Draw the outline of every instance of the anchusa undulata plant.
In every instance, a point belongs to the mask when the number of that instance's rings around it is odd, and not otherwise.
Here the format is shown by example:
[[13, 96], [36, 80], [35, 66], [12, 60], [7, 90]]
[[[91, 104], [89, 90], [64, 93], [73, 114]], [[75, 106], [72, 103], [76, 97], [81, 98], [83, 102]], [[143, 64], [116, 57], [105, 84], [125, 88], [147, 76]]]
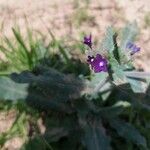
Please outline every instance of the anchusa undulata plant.
[[[146, 77], [146, 79], [148, 74], [146, 74], [139, 72], [135, 72], [135, 68], [132, 63], [133, 54], [134, 55], [136, 55], [136, 53], [140, 52], [141, 48], [134, 43], [133, 40], [137, 32], [136, 28], [133, 29], [133, 25], [129, 26], [125, 28], [122, 32], [122, 37], [119, 37], [117, 33], [115, 33], [113, 28], [108, 26], [105, 38], [103, 39], [100, 47], [96, 49], [94, 49], [92, 36], [90, 33], [90, 36], [85, 36], [83, 42], [87, 47], [86, 56], [87, 54], [87, 60], [86, 60], [89, 65], [90, 68], [94, 74], [94, 76], [101, 76], [95, 74], [99, 73], [97, 74], [102, 74], [106, 76], [106, 80], [108, 83], [108, 80], [115, 85], [117, 85], [125, 83], [129, 83], [133, 91], [136, 93], [144, 92], [146, 89], [146, 87], [142, 88], [137, 87], [136, 83], [143, 84], [140, 80]], [[120, 43], [117, 42], [118, 38], [122, 38]], [[99, 86], [97, 87], [101, 88], [101, 82]], [[132, 33], [127, 33], [127, 32], [131, 32]], [[124, 36], [129, 35], [126, 37]], [[98, 90], [100, 89], [95, 88]]]
[[[98, 53], [97, 52], [95, 57], [94, 55], [96, 51], [92, 48], [93, 43], [92, 42], [92, 36], [91, 33], [89, 37], [87, 36], [84, 37], [84, 39], [83, 43], [89, 47], [91, 49], [87, 50], [89, 51], [87, 54], [87, 62], [89, 65], [92, 71], [93, 69], [94, 73], [104, 72], [108, 72], [108, 62], [109, 60], [100, 54]], [[128, 53], [129, 51], [130, 55], [133, 55], [140, 51], [141, 48], [136, 46], [135, 44], [129, 41], [129, 42], [126, 43], [126, 50], [125, 48], [124, 53]], [[118, 43], [113, 43], [116, 44]]]
[[[150, 105], [149, 101], [150, 97], [149, 90], [149, 83], [150, 73], [146, 72], [136, 71], [136, 69], [132, 63], [133, 57], [140, 52], [140, 47], [134, 43], [135, 36], [137, 35], [137, 27], [135, 23], [129, 24], [119, 32], [117, 34], [112, 27], [108, 27], [105, 35], [98, 47], [93, 45], [93, 35], [85, 36], [83, 42], [87, 49], [86, 64], [82, 64], [69, 58], [60, 44], [57, 48], [61, 48], [61, 54], [65, 57], [56, 58], [52, 65], [43, 66], [43, 64], [36, 67], [31, 71], [23, 71], [21, 74], [13, 73], [9, 76], [0, 76], [0, 98], [4, 100], [24, 100], [31, 106], [46, 112], [46, 116], [44, 122], [46, 129], [45, 133], [41, 135], [35, 134], [31, 141], [24, 146], [26, 149], [30, 148], [44, 150], [49, 149], [60, 150], [128, 150], [150, 150]], [[76, 77], [65, 73], [80, 72]], [[46, 144], [39, 142], [39, 137], [45, 140]], [[88, 65], [90, 70], [84, 72], [84, 70]], [[61, 66], [57, 70], [50, 67]], [[70, 64], [66, 64], [66, 62], [73, 62]], [[66, 59], [65, 63], [62, 62]]]

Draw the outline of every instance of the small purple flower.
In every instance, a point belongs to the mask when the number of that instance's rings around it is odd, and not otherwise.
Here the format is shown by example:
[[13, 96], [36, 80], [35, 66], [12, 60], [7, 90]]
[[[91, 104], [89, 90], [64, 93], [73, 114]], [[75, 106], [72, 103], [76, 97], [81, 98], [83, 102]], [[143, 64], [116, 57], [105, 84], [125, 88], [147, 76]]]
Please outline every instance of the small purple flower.
[[131, 51], [131, 53], [129, 54], [133, 55], [138, 52], [140, 51], [140, 47], [138, 47], [134, 44], [130, 42], [128, 42], [126, 46], [126, 48], [130, 49]]
[[108, 71], [107, 66], [108, 68], [107, 64], [107, 60], [104, 58], [99, 54], [98, 53], [94, 59], [94, 56], [88, 56], [87, 62], [91, 65], [92, 71], [93, 69], [95, 73], [102, 72], [107, 72]]
[[90, 47], [91, 49], [92, 47], [92, 37], [90, 33], [89, 37], [85, 36], [84, 39], [83, 43]]
[[134, 46], [132, 51], [131, 54], [132, 55], [140, 51], [140, 47]]
[[135, 45], [133, 43], [129, 42], [126, 44], [126, 48], [130, 49]]

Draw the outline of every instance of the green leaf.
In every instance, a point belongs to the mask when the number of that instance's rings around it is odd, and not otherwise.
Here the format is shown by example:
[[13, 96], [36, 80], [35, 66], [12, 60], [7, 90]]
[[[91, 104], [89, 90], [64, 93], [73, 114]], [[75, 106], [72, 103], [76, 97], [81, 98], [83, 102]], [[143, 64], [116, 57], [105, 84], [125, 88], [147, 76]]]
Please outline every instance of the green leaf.
[[150, 72], [145, 72], [131, 71], [125, 71], [126, 76], [129, 77], [137, 78], [144, 79], [150, 79]]
[[127, 110], [128, 106], [129, 108], [131, 104], [125, 101], [118, 101], [117, 103], [111, 106], [107, 107], [103, 107], [98, 110], [99, 115], [103, 118], [106, 119], [107, 117], [107, 119], [116, 117], [117, 116], [123, 113], [126, 108]]
[[33, 63], [31, 58], [30, 53], [26, 45], [20, 32], [13, 28], [14, 29], [12, 29], [15, 37], [17, 41], [20, 45], [23, 50], [24, 54], [25, 53], [28, 60], [28, 64], [30, 67], [31, 70], [32, 68], [32, 63]]
[[64, 47], [63, 48], [59, 42], [58, 48], [60, 52], [64, 58], [65, 62], [68, 64], [72, 65], [72, 63], [70, 59], [69, 54]]
[[109, 59], [111, 67], [112, 73], [113, 71], [112, 76], [113, 80], [116, 85], [118, 85], [123, 84], [127, 82], [125, 74], [122, 67], [121, 67], [117, 61], [112, 54], [109, 54], [110, 59], [109, 57]]
[[84, 128], [85, 135], [84, 136], [83, 141], [86, 146], [87, 149], [90, 150], [111, 150], [110, 143], [110, 141], [108, 137], [105, 132], [105, 130], [102, 125], [100, 121], [95, 121], [97, 122], [94, 122], [90, 124], [90, 123], [85, 125]]
[[54, 142], [59, 141], [60, 138], [64, 137], [69, 136], [70, 132], [71, 132], [78, 128], [78, 124], [76, 116], [72, 115], [70, 116], [64, 116], [63, 119], [58, 117], [57, 118], [56, 120], [56, 116], [51, 116], [51, 117], [46, 119], [45, 122], [46, 128], [47, 126], [46, 131], [44, 135], [44, 139], [45, 138], [50, 142]]
[[67, 101], [75, 99], [80, 98], [84, 89], [84, 82], [81, 80], [72, 76], [63, 74], [53, 69], [49, 68], [45, 68], [41, 67], [34, 70], [35, 74], [32, 73], [28, 71], [25, 71], [20, 74], [12, 73], [11, 77], [14, 81], [21, 85], [25, 83], [29, 84], [28, 93], [26, 100], [28, 104], [37, 108], [42, 109], [48, 110], [51, 109], [59, 111], [69, 112], [69, 113], [74, 111], [67, 102]]
[[145, 80], [143, 80], [138, 78], [134, 78], [128, 77], [127, 80], [129, 83], [132, 89], [135, 93], [145, 93], [147, 89], [148, 85]]
[[45, 149], [54, 150], [52, 148], [50, 149], [45, 142], [45, 140], [40, 136], [36, 136], [32, 139], [31, 139], [21, 147], [21, 150], [34, 150], [32, 149], [41, 150], [47, 150]]
[[41, 42], [37, 43], [37, 48], [36, 46], [35, 50], [32, 50], [36, 52], [33, 52], [37, 55], [37, 59], [40, 60], [44, 59], [48, 50], [47, 50]]
[[102, 39], [101, 48], [100, 49], [105, 51], [106, 50], [110, 52], [112, 52], [113, 51], [115, 46], [114, 45], [114, 38], [113, 40], [115, 33], [116, 32], [114, 32], [112, 27], [108, 27], [106, 33], [106, 34], [103, 40]]
[[89, 82], [87, 82], [88, 90], [89, 90], [88, 93], [90, 95], [90, 99], [97, 98], [99, 93], [101, 94], [103, 100], [106, 100], [109, 95], [110, 95], [111, 91], [111, 85], [108, 81], [108, 73], [97, 73], [99, 74], [94, 74], [92, 77], [91, 81]]
[[5, 77], [0, 77], [0, 99], [5, 100], [25, 100], [27, 98], [28, 94], [29, 83], [28, 85], [27, 83], [21, 84], [17, 83], [10, 79], [11, 78]]
[[136, 36], [138, 32], [138, 28], [136, 22], [131, 23], [127, 24], [127, 26], [126, 27], [122, 29], [121, 37], [121, 41], [120, 48], [123, 50], [127, 49], [126, 48], [127, 43], [129, 42], [133, 42], [134, 41]]
[[21, 73], [22, 74], [17, 74], [15, 73], [11, 75], [11, 79], [7, 77], [0, 77], [0, 99], [9, 100], [26, 100], [26, 102], [30, 105], [35, 107], [39, 109], [43, 109], [47, 110], [51, 109], [54, 110], [67, 112], [69, 113], [75, 111], [68, 105], [70, 104], [66, 103], [68, 100], [72, 100], [81, 97], [81, 93], [84, 89], [84, 85], [82, 81], [81, 80], [74, 77], [73, 76], [65, 75], [55, 70], [51, 69], [46, 69], [42, 74], [36, 75], [35, 75], [30, 72], [26, 71]]
[[79, 113], [77, 114], [81, 116], [79, 117], [86, 117], [86, 115], [91, 111], [90, 107], [91, 109], [92, 101], [89, 101], [81, 99], [82, 100], [78, 99], [80, 100], [76, 100], [74, 104], [76, 108], [76, 111]]
[[112, 119], [114, 120], [110, 120], [109, 122], [112, 127], [117, 131], [118, 135], [124, 138], [128, 141], [130, 141], [139, 146], [144, 146], [142, 147], [147, 148], [146, 139], [141, 135], [139, 131], [130, 124], [118, 119]]
[[15, 73], [11, 75], [11, 78], [17, 82], [22, 83], [30, 83], [30, 89], [36, 92], [39, 94], [51, 97], [51, 98], [55, 98], [55, 100], [62, 102], [66, 102], [66, 101], [78, 98], [82, 95], [82, 91], [84, 90], [84, 82], [81, 80], [72, 76], [63, 74], [51, 68], [47, 68], [45, 71], [40, 74], [37, 69], [38, 76], [28, 71], [25, 71], [20, 74], [17, 74]]

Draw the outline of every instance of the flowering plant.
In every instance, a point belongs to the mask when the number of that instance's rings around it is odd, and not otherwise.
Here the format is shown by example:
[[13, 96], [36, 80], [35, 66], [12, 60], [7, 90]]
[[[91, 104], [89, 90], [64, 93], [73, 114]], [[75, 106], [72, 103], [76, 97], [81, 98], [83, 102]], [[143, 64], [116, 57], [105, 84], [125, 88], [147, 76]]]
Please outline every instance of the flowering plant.
[[[148, 83], [146, 79], [149, 78], [149, 73], [142, 72], [138, 71], [134, 71], [136, 70], [132, 63], [133, 58], [136, 53], [139, 53], [141, 49], [140, 47], [133, 43], [134, 38], [137, 33], [137, 28], [135, 22], [134, 24], [130, 24], [123, 29], [120, 37], [115, 33], [113, 28], [108, 26], [105, 38], [102, 41], [100, 48], [96, 49], [93, 49], [93, 46], [92, 35], [88, 36], [85, 36], [84, 39], [83, 43], [87, 46], [88, 49], [86, 53], [87, 57], [87, 62], [89, 66], [93, 73], [93, 79], [91, 80], [97, 80], [96, 82], [97, 86], [91, 88], [96, 90], [98, 93], [104, 88], [106, 84], [115, 85], [115, 86], [127, 83], [131, 85], [130, 86], [135, 93], [144, 93], [148, 87]], [[117, 38], [121, 38], [120, 43], [120, 45]], [[95, 92], [91, 92], [92, 95], [92, 93], [96, 94]]]
[[[141, 72], [136, 70], [132, 63], [132, 59], [136, 54], [140, 52], [140, 47], [133, 43], [134, 38], [137, 33], [137, 27], [135, 23], [126, 25], [122, 30], [118, 36], [112, 27], [107, 28], [106, 34], [101, 43], [99, 48], [94, 49], [92, 35], [84, 37], [84, 43], [88, 49], [87, 51], [86, 64], [82, 64], [80, 61], [76, 62], [72, 59], [70, 59], [61, 45], [54, 38], [54, 42], [58, 47], [64, 57], [56, 57], [54, 62], [50, 57], [50, 64], [39, 64], [34, 68], [31, 71], [27, 70], [20, 73], [15, 73], [5, 76], [0, 76], [0, 99], [7, 100], [21, 100], [40, 111], [44, 111], [46, 114], [44, 121], [46, 130], [45, 133], [40, 135], [46, 142], [41, 146], [37, 140], [39, 137], [39, 132], [30, 139], [32, 149], [48, 149], [52, 147], [56, 150], [80, 150], [119, 150], [123, 149], [140, 150], [146, 150], [150, 149], [150, 109], [149, 100], [150, 96], [148, 87], [150, 75], [148, 72]], [[69, 73], [76, 73], [77, 77], [66, 74]], [[30, 148], [30, 145], [25, 145], [25, 149]], [[47, 62], [44, 60], [44, 55], [41, 62]], [[65, 63], [62, 62], [65, 58]], [[51, 146], [47, 147], [48, 143]], [[91, 72], [87, 69], [89, 67]], [[118, 41], [119, 38], [120, 44]]]

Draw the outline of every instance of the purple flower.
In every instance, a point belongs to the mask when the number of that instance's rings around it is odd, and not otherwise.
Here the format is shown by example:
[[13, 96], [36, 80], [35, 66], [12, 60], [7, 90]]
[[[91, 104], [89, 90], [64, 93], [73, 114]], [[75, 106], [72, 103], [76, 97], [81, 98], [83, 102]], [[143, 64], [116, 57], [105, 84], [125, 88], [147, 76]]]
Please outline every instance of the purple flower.
[[126, 48], [130, 49], [135, 45], [133, 43], [129, 42], [126, 44]]
[[138, 47], [134, 44], [130, 42], [128, 42], [126, 46], [126, 48], [130, 49], [131, 51], [130, 55], [131, 54], [132, 55], [138, 52], [139, 50], [140, 52], [140, 47]]
[[89, 37], [85, 36], [84, 39], [83, 43], [90, 47], [91, 49], [92, 47], [92, 37], [90, 33]]
[[87, 62], [91, 65], [92, 71], [93, 69], [95, 73], [102, 72], [107, 72], [108, 71], [107, 66], [107, 60], [104, 58], [99, 54], [98, 53], [94, 59], [94, 56], [88, 56]]
[[131, 50], [131, 55], [132, 55], [138, 52], [139, 50], [140, 52], [140, 47], [134, 46], [132, 52]]

